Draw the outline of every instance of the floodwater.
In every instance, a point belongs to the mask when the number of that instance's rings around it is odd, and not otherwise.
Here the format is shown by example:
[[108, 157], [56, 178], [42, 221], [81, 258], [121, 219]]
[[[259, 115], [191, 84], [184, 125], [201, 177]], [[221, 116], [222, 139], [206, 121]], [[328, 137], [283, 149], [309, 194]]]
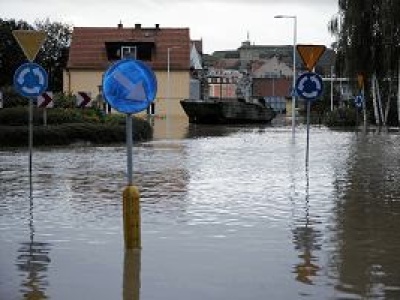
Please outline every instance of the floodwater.
[[124, 251], [122, 225], [122, 191], [126, 183], [126, 148], [122, 145], [102, 147], [81, 146], [33, 149], [32, 197], [30, 197], [27, 149], [0, 149], [0, 299], [136, 299], [147, 300], [168, 299], [215, 300], [306, 299], [400, 299], [400, 140], [398, 131], [333, 131], [323, 127], [311, 127], [309, 163], [305, 163], [306, 127], [299, 125], [293, 141], [290, 125], [274, 124], [266, 127], [254, 126], [232, 127], [184, 126], [178, 130], [171, 127], [175, 135], [168, 138], [157, 132], [154, 140], [135, 145], [133, 163], [134, 180], [141, 193], [142, 251]]

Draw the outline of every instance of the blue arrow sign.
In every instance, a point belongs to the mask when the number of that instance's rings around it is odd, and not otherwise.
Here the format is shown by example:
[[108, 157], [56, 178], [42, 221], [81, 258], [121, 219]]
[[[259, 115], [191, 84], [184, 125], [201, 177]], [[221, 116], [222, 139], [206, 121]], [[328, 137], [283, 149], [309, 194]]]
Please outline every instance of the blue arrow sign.
[[154, 72], [144, 63], [140, 61], [131, 59], [125, 59], [117, 62], [110, 67], [105, 73], [103, 79], [103, 94], [106, 101], [116, 110], [123, 113], [136, 113], [145, 110], [155, 99], [157, 91], [157, 81]]
[[18, 68], [14, 74], [14, 87], [19, 94], [26, 97], [35, 97], [39, 96], [45, 92], [47, 88], [48, 84], [48, 76], [46, 71], [39, 65], [35, 63], [25, 63]]
[[296, 86], [295, 86], [297, 94], [304, 99], [310, 101], [315, 100], [322, 94], [323, 88], [323, 84], [321, 76], [313, 72], [307, 72], [300, 75], [296, 81]]

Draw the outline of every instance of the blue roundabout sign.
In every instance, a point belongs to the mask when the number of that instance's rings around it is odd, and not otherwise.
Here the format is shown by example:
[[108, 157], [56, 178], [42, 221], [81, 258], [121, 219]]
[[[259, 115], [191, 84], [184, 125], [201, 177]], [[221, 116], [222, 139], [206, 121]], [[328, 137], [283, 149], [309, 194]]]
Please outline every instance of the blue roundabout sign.
[[18, 93], [26, 97], [35, 97], [39, 96], [45, 92], [47, 88], [48, 84], [48, 76], [46, 71], [39, 65], [35, 63], [25, 63], [18, 68], [14, 74], [14, 86]]
[[354, 100], [355, 102], [355, 106], [358, 108], [362, 108], [364, 100], [363, 102], [363, 96], [361, 95], [357, 95]]
[[125, 59], [117, 62], [110, 67], [105, 73], [103, 79], [103, 95], [106, 101], [115, 109], [120, 112], [129, 114], [139, 112], [145, 110], [155, 99], [157, 91], [157, 81], [154, 72], [144, 63], [140, 61], [131, 59]]
[[322, 94], [323, 88], [323, 84], [321, 76], [313, 72], [307, 72], [298, 77], [296, 81], [296, 86], [295, 86], [297, 94], [304, 99], [310, 101], [315, 100]]

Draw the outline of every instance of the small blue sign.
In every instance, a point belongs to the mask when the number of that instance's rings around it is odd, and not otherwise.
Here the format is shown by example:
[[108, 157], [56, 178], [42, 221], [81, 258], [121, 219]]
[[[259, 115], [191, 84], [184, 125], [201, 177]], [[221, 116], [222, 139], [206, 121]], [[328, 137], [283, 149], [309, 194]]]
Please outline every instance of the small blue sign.
[[363, 105], [363, 96], [361, 95], [357, 95], [354, 100], [355, 104], [355, 105], [357, 108], [361, 108]]
[[35, 63], [25, 63], [18, 68], [14, 74], [14, 87], [19, 94], [26, 97], [31, 97], [31, 98], [39, 96], [45, 92], [47, 88], [48, 84], [48, 76], [46, 71], [39, 65]]
[[321, 76], [313, 72], [307, 72], [300, 75], [296, 81], [296, 86], [295, 86], [297, 94], [304, 99], [310, 101], [315, 100], [322, 94], [323, 88], [323, 84]]
[[110, 67], [104, 74], [102, 87], [105, 100], [115, 109], [120, 112], [129, 114], [132, 113], [136, 113], [145, 110], [155, 99], [157, 91], [157, 80], [155, 75], [151, 68], [141, 61], [130, 59], [125, 59], [117, 62]]

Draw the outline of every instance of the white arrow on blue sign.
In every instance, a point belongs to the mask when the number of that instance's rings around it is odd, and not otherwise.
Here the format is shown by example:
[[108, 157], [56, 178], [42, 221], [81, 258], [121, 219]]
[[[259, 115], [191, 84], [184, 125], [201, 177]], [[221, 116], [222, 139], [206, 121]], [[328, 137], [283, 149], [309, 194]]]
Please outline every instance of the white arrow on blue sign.
[[298, 95], [306, 100], [310, 101], [315, 100], [322, 94], [323, 88], [323, 84], [321, 76], [313, 72], [307, 72], [300, 75], [296, 81], [296, 85], [295, 88]]
[[355, 101], [355, 105], [357, 108], [361, 108], [363, 104], [364, 100], [362, 95], [357, 95], [354, 100]]
[[48, 76], [46, 71], [39, 65], [35, 63], [25, 63], [18, 68], [14, 74], [14, 87], [19, 94], [26, 97], [35, 97], [39, 96], [46, 91], [48, 84]]
[[117, 62], [108, 69], [104, 75], [103, 80], [103, 94], [106, 101], [115, 109], [120, 112], [129, 114], [132, 113], [136, 113], [145, 110], [151, 103], [155, 99], [157, 91], [157, 81], [154, 72], [144, 63], [140, 61], [131, 59], [125, 59]]

